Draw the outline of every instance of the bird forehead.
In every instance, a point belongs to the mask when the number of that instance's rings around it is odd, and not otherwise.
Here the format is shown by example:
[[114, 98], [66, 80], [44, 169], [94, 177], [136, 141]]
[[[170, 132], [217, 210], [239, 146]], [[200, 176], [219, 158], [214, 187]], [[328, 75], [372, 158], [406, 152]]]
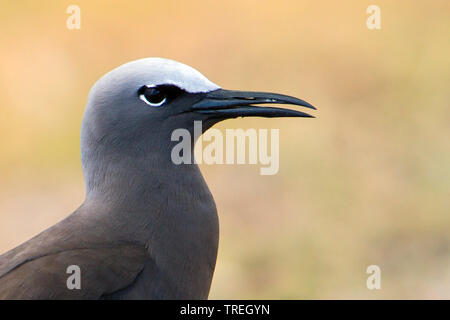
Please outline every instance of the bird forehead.
[[187, 65], [172, 60], [161, 58], [146, 58], [137, 60], [121, 65], [104, 76], [105, 78], [114, 79], [117, 81], [127, 81], [132, 83], [137, 86], [148, 85], [146, 86], [169, 85], [174, 85], [188, 92], [193, 93], [207, 92], [219, 89], [221, 88], [212, 82], [195, 69]]

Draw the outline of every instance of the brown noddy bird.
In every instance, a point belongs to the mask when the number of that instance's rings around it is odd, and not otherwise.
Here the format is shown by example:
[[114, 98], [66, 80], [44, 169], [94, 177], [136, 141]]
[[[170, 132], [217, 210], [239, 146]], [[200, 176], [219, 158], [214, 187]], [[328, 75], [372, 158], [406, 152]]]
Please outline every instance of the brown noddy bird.
[[[183, 127], [193, 134], [194, 121], [202, 121], [203, 131], [225, 119], [250, 116], [269, 117], [312, 117], [303, 112], [286, 109], [258, 106], [262, 104], [288, 104], [315, 108], [303, 100], [280, 94], [223, 90], [193, 68], [171, 60], [160, 58], [146, 58], [127, 63], [111, 71], [98, 80], [90, 91], [81, 129], [81, 155], [86, 187], [86, 198], [82, 205], [68, 217], [24, 243], [0, 256], [0, 299], [207, 299], [215, 267], [219, 235], [218, 218], [214, 200], [196, 164], [175, 164], [170, 157], [175, 143], [171, 138], [172, 131]], [[77, 266], [79, 278], [75, 287], [69, 286], [70, 266]]]

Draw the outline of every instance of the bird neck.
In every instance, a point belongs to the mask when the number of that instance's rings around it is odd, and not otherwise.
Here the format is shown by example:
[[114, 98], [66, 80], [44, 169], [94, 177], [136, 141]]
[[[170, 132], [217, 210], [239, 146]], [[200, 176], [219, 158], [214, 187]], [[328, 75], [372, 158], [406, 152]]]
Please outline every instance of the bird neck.
[[[84, 172], [86, 177], [87, 195], [80, 214], [85, 215], [95, 215], [96, 224], [102, 226], [102, 231], [113, 235], [117, 240], [138, 242], [148, 248], [161, 271], [164, 270], [164, 277], [173, 284], [175, 290], [180, 297], [207, 298], [216, 262], [219, 232], [217, 211], [211, 194], [196, 164], [175, 165], [170, 159], [170, 146], [152, 149], [123, 146], [121, 151], [98, 146], [94, 149], [84, 149], [83, 159], [89, 163], [84, 162]], [[192, 283], [190, 287], [182, 286], [178, 287], [177, 283]], [[191, 295], [200, 291], [200, 296]]]
[[[168, 222], [185, 223], [192, 225], [199, 224], [202, 218], [215, 224], [217, 214], [214, 201], [206, 183], [196, 163], [176, 165], [171, 158], [171, 151], [176, 143], [171, 141], [169, 135], [160, 136], [154, 132], [151, 137], [143, 137], [130, 144], [114, 144], [110, 139], [115, 137], [104, 137], [94, 140], [92, 136], [87, 140], [82, 142], [82, 159], [86, 185], [86, 195], [85, 206], [95, 206], [96, 210], [88, 210], [108, 218], [114, 215], [119, 220], [142, 231], [144, 238], [158, 227], [157, 223], [163, 224]], [[165, 217], [161, 218], [163, 212]]]
[[83, 164], [86, 186], [86, 201], [103, 201], [120, 208], [131, 206], [135, 208], [143, 207], [147, 209], [149, 205], [154, 205], [159, 199], [166, 198], [180, 202], [182, 197], [190, 197], [188, 192], [177, 194], [172, 191], [182, 188], [194, 188], [199, 192], [204, 192], [205, 185], [197, 164], [185, 164], [177, 165], [172, 162], [170, 157], [171, 143], [157, 145], [123, 145], [119, 148], [99, 146], [92, 150], [84, 150], [83, 158], [87, 157], [89, 161]]

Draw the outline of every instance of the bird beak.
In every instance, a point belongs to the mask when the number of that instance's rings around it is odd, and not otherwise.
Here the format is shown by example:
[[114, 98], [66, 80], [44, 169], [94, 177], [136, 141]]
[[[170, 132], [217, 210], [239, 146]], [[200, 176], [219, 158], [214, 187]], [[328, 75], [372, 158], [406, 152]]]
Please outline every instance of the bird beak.
[[265, 117], [306, 117], [315, 118], [311, 115], [300, 111], [273, 107], [260, 107], [255, 105], [266, 104], [285, 104], [296, 105], [310, 108], [315, 110], [316, 108], [310, 104], [300, 99], [290, 96], [272, 93], [260, 92], [236, 91], [220, 89], [205, 94], [204, 98], [192, 106], [191, 111], [208, 115], [212, 118], [230, 118], [254, 116]]

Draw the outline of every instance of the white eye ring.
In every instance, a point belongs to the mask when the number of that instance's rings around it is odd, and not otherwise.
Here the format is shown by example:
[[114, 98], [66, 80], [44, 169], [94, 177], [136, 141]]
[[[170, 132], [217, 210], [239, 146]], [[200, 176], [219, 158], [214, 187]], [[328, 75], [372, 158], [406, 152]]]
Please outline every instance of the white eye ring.
[[146, 94], [147, 89], [155, 89], [159, 92], [161, 91], [157, 90], [157, 86], [151, 85], [146, 85], [140, 88], [139, 91], [139, 98], [147, 104], [153, 107], [159, 107], [163, 105], [167, 100], [167, 98], [165, 94], [163, 93], [164, 94], [164, 98], [161, 101], [157, 102], [152, 102], [147, 99]]
[[154, 107], [158, 107], [162, 105], [166, 102], [166, 97], [161, 101], [157, 103], [152, 103], [147, 100], [144, 94], [140, 94], [139, 97], [139, 98], [147, 104]]

